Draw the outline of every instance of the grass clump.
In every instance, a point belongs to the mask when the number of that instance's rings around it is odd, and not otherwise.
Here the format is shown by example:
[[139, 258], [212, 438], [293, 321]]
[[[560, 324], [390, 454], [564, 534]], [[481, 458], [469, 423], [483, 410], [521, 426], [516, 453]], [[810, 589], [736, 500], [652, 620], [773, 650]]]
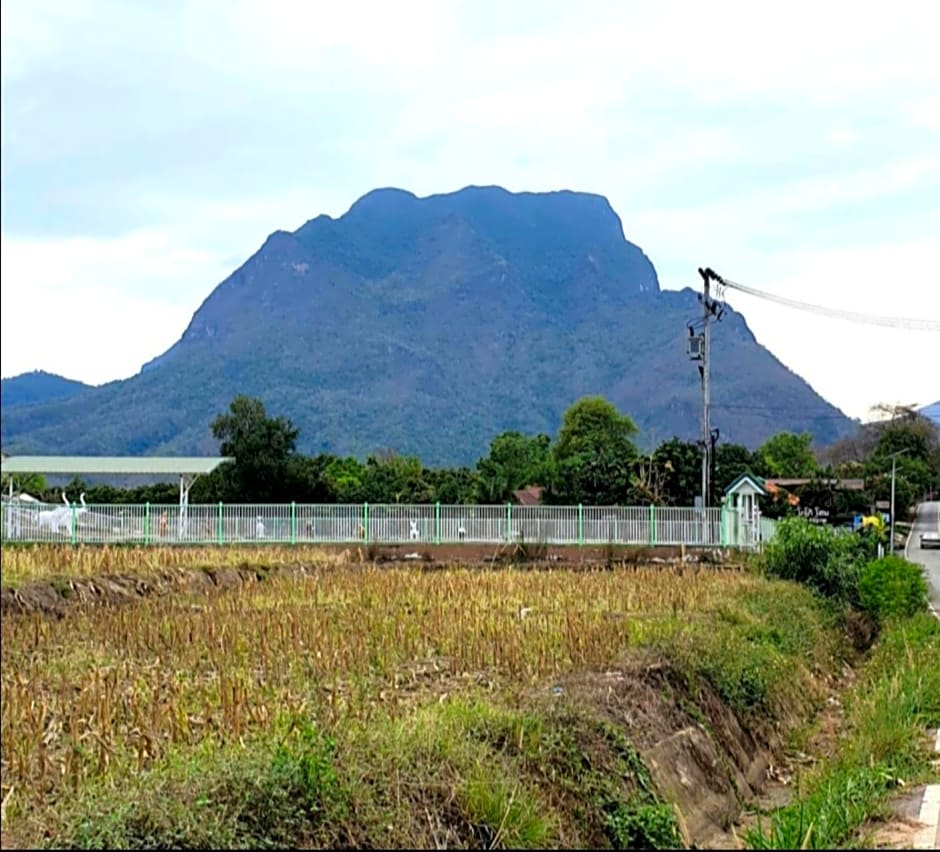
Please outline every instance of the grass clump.
[[293, 718], [273, 747], [257, 740], [244, 747], [211, 745], [174, 758], [115, 789], [104, 780], [68, 807], [51, 845], [84, 849], [239, 848], [285, 848], [302, 843], [332, 843], [343, 839], [335, 835], [335, 827], [342, 824], [349, 807], [334, 764], [335, 744], [307, 722]]
[[868, 563], [862, 571], [859, 583], [859, 595], [861, 606], [879, 622], [892, 617], [908, 617], [927, 609], [928, 600], [927, 585], [920, 567], [898, 556], [887, 556]]
[[702, 678], [742, 719], [779, 718], [787, 707], [800, 706], [813, 697], [812, 673], [830, 669], [840, 649], [832, 631], [833, 616], [809, 591], [789, 583], [771, 582], [739, 595], [716, 609], [700, 622], [684, 626], [660, 642], [659, 647], [688, 678]]
[[658, 799], [647, 768], [634, 747], [619, 729], [590, 715], [588, 711], [539, 705], [529, 709], [508, 708], [480, 695], [424, 706], [408, 718], [361, 727], [344, 747], [344, 767], [360, 780], [355, 789], [356, 834], [387, 847], [419, 846], [428, 840], [419, 833], [428, 827], [421, 818], [416, 825], [415, 814], [426, 815], [434, 845], [497, 848], [674, 848], [681, 841], [673, 807]]

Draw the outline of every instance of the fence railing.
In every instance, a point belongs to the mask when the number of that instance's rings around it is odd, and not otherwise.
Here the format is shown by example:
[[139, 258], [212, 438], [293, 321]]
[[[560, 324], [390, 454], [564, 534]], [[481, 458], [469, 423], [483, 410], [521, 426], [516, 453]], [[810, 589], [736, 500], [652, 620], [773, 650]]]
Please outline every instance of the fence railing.
[[532, 542], [556, 545], [683, 545], [697, 547], [757, 547], [774, 534], [773, 522], [763, 518], [750, 520], [730, 508], [622, 507], [617, 506], [419, 505], [210, 504], [174, 505], [56, 505], [14, 499], [2, 503], [2, 540], [8, 542], [63, 542], [77, 544], [130, 543], [148, 545], [266, 543], [291, 544], [398, 543], [431, 544]]

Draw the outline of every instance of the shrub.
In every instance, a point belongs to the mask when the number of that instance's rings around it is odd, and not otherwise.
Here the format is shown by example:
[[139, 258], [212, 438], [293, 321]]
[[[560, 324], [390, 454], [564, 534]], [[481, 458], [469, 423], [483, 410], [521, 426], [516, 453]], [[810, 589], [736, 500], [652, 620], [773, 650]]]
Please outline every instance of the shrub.
[[898, 556], [887, 556], [871, 562], [864, 567], [859, 582], [859, 595], [861, 606], [880, 622], [892, 617], [909, 617], [927, 608], [927, 585], [919, 567]]
[[805, 519], [793, 517], [780, 520], [774, 538], [767, 547], [764, 557], [764, 565], [768, 573], [781, 578], [803, 583], [824, 596], [842, 604], [859, 605], [858, 588], [862, 567], [874, 554], [878, 542], [870, 536], [855, 535], [812, 524]]
[[290, 724], [278, 743], [251, 742], [248, 748], [212, 746], [209, 742], [188, 761], [169, 760], [164, 767], [146, 772], [117, 794], [106, 782], [92, 787], [63, 811], [62, 836], [55, 838], [54, 847], [95, 849], [244, 848], [281, 848], [308, 843], [339, 840], [331, 835], [348, 812], [346, 794], [335, 767], [335, 743], [302, 719]]
[[681, 838], [674, 810], [670, 805], [662, 803], [636, 805], [631, 807], [619, 802], [610, 807], [604, 816], [605, 831], [614, 849], [672, 849], [680, 847]]

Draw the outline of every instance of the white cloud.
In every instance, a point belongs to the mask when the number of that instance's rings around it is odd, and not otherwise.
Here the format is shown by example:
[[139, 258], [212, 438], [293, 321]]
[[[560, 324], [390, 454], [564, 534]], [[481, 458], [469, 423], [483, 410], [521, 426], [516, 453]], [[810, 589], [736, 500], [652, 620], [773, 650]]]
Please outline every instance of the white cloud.
[[3, 372], [5, 377], [36, 368], [97, 384], [135, 374], [143, 363], [166, 349], [178, 339], [199, 302], [207, 293], [207, 281], [219, 281], [228, 274], [219, 258], [203, 251], [170, 244], [159, 232], [139, 232], [114, 240], [73, 239], [55, 240], [28, 240], [3, 238], [0, 247], [0, 276], [4, 282], [0, 321]]
[[838, 5], [799, 0], [770, 14], [764, 6], [743, 0], [693, 4], [672, 0], [643, 4], [624, 4], [609, 0], [596, 0], [575, 7], [570, 4], [521, 3], [515, 9], [525, 25], [481, 35], [490, 12], [485, 8], [474, 14], [477, 3], [415, 1], [380, 5], [359, 0], [328, 6], [290, 2], [201, 2], [189, 4], [185, 15], [191, 43], [233, 72], [278, 74], [330, 69], [373, 77], [377, 87], [418, 82], [427, 87], [448, 87], [463, 80], [463, 93], [480, 83], [541, 79], [574, 70], [590, 70], [610, 79], [637, 81], [645, 87], [677, 86], [715, 103], [732, 98], [792, 94], [832, 102], [846, 93], [879, 93], [902, 79], [918, 78], [926, 89], [940, 74], [935, 60], [933, 35], [940, 20], [937, 6], [913, 0], [892, 3], [890, 11], [874, 4], [857, 4], [850, 12]]
[[[3, 343], [4, 373], [40, 366], [96, 382], [128, 374], [176, 340], [203, 297], [276, 228], [292, 229], [321, 212], [338, 215], [371, 187], [397, 185], [423, 195], [494, 182], [515, 190], [578, 189], [606, 194], [623, 220], [626, 236], [650, 255], [666, 287], [697, 285], [696, 266], [708, 265], [747, 284], [826, 305], [888, 303], [885, 313], [937, 314], [937, 248], [925, 235], [940, 232], [940, 213], [924, 199], [940, 184], [940, 69], [933, 35], [940, 27], [940, 5], [898, 0], [889, 7], [861, 3], [851, 8], [800, 0], [774, 11], [746, 0], [625, 4], [610, 0], [506, 4], [415, 0], [390, 5], [354, 0], [342, 4], [194, 0], [153, 7], [107, 0], [3, 2], [3, 280]], [[940, 396], [926, 336], [828, 321], [735, 295], [758, 338], [832, 400], [859, 416], [870, 403], [892, 396]], [[132, 201], [135, 222], [113, 239], [48, 236], [73, 201], [69, 193], [95, 199], [89, 221]], [[836, 360], [846, 355], [867, 359], [870, 380]], [[85, 329], [86, 351], [71, 352], [76, 321]], [[879, 354], [890, 349], [912, 368], [899, 372]], [[72, 233], [92, 234], [79, 204]], [[43, 307], [41, 348], [29, 316]]]
[[940, 133], [940, 95], [933, 95], [915, 101], [908, 108], [909, 117], [916, 126]]

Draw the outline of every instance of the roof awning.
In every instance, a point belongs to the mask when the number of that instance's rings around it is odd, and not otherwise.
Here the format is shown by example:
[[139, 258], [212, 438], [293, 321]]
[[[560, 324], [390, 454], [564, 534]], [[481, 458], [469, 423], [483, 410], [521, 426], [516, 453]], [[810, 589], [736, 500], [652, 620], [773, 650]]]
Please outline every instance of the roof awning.
[[210, 473], [221, 464], [235, 460], [231, 457], [157, 457], [61, 456], [24, 456], [5, 456], [0, 462], [0, 472], [9, 475], [27, 474], [76, 475], [80, 474], [125, 476], [130, 475], [201, 475]]

